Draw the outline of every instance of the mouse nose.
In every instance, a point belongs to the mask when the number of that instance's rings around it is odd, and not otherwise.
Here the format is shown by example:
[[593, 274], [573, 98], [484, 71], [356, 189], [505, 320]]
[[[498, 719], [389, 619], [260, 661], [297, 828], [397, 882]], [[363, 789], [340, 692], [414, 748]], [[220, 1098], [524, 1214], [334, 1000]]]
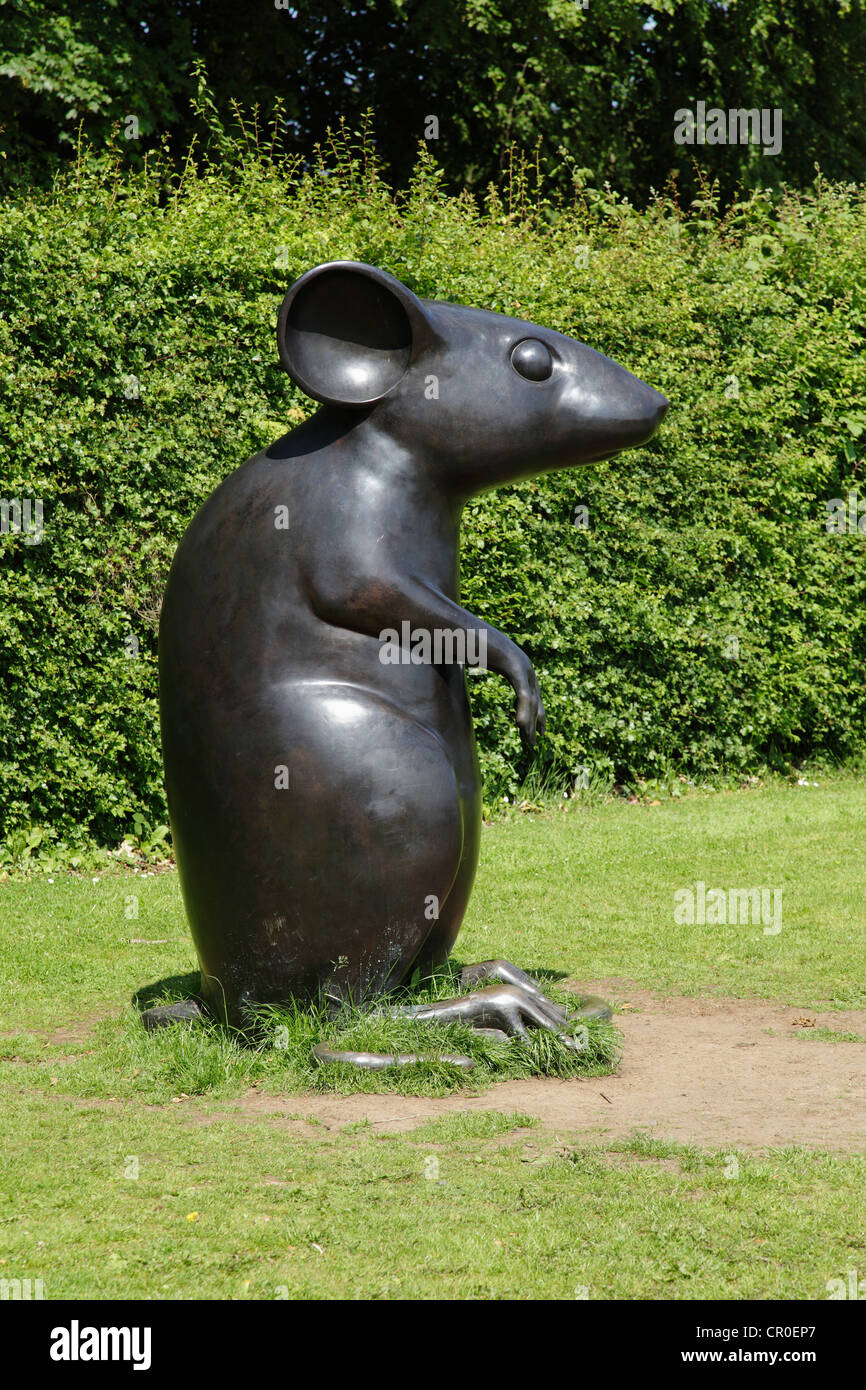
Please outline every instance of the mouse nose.
[[609, 457], [626, 449], [641, 447], [652, 438], [669, 408], [667, 398], [640, 378], [603, 355], [582, 347], [575, 357], [575, 366], [570, 380], [571, 392], [564, 397], [584, 461]]
[[641, 414], [654, 431], [661, 422], [668, 408], [669, 403], [666, 397], [645, 383], [641, 381]]
[[631, 408], [635, 443], [640, 444], [647, 442], [655, 433], [667, 412], [669, 403], [666, 397], [647, 384], [637, 379], [638, 383], [637, 399], [632, 401]]
[[660, 425], [669, 407], [669, 403], [668, 399], [658, 392], [651, 388], [654, 399], [654, 411], [653, 420], [655, 429]]

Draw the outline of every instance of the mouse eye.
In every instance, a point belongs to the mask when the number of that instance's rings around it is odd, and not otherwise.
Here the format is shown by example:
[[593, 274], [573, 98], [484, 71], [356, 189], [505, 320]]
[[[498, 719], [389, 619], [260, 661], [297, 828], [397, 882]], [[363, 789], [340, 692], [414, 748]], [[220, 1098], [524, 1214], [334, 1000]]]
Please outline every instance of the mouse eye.
[[518, 343], [512, 350], [511, 361], [513, 367], [523, 377], [532, 381], [543, 381], [551, 376], [553, 364], [552, 356], [545, 344], [535, 339], [526, 339]]

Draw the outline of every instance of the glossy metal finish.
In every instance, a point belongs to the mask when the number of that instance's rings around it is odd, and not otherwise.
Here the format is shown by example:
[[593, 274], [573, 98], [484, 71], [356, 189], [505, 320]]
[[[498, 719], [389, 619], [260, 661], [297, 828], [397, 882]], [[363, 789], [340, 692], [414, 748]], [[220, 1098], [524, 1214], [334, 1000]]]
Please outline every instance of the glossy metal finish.
[[474, 1069], [474, 1061], [466, 1055], [445, 1053], [439, 1054], [385, 1054], [355, 1051], [339, 1051], [326, 1044], [319, 1044], [311, 1050], [311, 1059], [321, 1065], [345, 1064], [364, 1070], [373, 1070], [377, 1071], [433, 1062], [447, 1064], [467, 1072]]
[[510, 962], [498, 959], [466, 967], [461, 973], [461, 986], [465, 989], [490, 978], [500, 983], [449, 999], [422, 1005], [403, 1006], [388, 1011], [391, 1015], [433, 1022], [462, 1022], [494, 1038], [525, 1037], [530, 1028], [540, 1028], [557, 1033], [565, 1045], [575, 1051], [583, 1051], [586, 1045], [585, 1036], [574, 1036], [573, 1028], [590, 1020], [610, 1019], [611, 1007], [597, 996], [583, 996], [574, 1010], [567, 1009], [546, 997], [535, 980]]
[[531, 662], [509, 638], [459, 606], [459, 524], [464, 501], [478, 491], [547, 471], [577, 466], [649, 440], [667, 408], [663, 397], [606, 357], [556, 332], [482, 310], [419, 299], [393, 277], [369, 266], [340, 262], [313, 268], [290, 288], [279, 315], [278, 353], [289, 374], [323, 407], [308, 421], [252, 458], [222, 483], [199, 511], [176, 550], [162, 608], [159, 650], [163, 750], [171, 826], [186, 908], [202, 969], [202, 998], [210, 1011], [240, 1026], [250, 1005], [316, 998], [369, 1000], [446, 961], [460, 927], [475, 874], [480, 824], [480, 784], [463, 666], [443, 655], [438, 664], [382, 663], [382, 630], [484, 634], [488, 665], [515, 688], [517, 725], [531, 747], [545, 719]]
[[[463, 990], [490, 978], [501, 983], [449, 999], [421, 1005], [406, 1005], [378, 1011], [392, 1017], [427, 1022], [462, 1022], [492, 1041], [507, 1043], [513, 1038], [527, 1037], [529, 1029], [540, 1028], [556, 1033], [567, 1048], [578, 1053], [586, 1049], [588, 1039], [585, 1028], [577, 1029], [591, 1020], [610, 1019], [612, 1010], [609, 1005], [598, 996], [582, 996], [575, 1009], [567, 1009], [548, 999], [534, 979], [508, 961], [497, 959], [466, 967], [461, 971], [460, 983]], [[429, 1061], [468, 1062], [465, 1058], [458, 1059], [453, 1054], [393, 1055], [346, 1051], [338, 1052], [330, 1044], [321, 1044], [312, 1050], [312, 1059], [320, 1064], [342, 1062], [364, 1069], [379, 1070], [409, 1062]], [[470, 1060], [464, 1069], [472, 1069]]]

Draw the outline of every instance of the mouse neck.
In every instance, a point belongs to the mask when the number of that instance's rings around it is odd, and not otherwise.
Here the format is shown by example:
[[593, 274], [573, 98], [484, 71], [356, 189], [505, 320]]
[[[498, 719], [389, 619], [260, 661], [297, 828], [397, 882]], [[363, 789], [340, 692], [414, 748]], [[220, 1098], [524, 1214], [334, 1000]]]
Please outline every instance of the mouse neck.
[[416, 443], [396, 436], [387, 420], [378, 418], [375, 410], [357, 411], [325, 406], [310, 420], [293, 432], [292, 439], [299, 440], [303, 431], [312, 449], [327, 448], [331, 454], [342, 455], [347, 468], [351, 467], [354, 474], [367, 473], [373, 486], [387, 489], [393, 497], [397, 509], [424, 515], [440, 523], [447, 517], [453, 530], [456, 546], [461, 515], [469, 494], [457, 491], [442, 476], [441, 460], [417, 447]]

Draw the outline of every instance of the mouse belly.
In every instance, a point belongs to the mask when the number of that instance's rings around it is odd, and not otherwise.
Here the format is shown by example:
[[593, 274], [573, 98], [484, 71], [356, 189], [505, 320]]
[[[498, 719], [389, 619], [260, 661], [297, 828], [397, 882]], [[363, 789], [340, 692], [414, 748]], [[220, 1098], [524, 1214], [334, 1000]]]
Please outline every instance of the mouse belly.
[[328, 681], [290, 681], [260, 688], [255, 699], [185, 702], [181, 687], [169, 682], [162, 703], [163, 747], [171, 826], [186, 909], [202, 969], [202, 994], [211, 1010], [239, 1026], [251, 1005], [310, 999], [321, 994], [362, 1002], [399, 985], [432, 940], [456, 937], [474, 873], [480, 815], [480, 797], [468, 709], [444, 736], [371, 689]]

